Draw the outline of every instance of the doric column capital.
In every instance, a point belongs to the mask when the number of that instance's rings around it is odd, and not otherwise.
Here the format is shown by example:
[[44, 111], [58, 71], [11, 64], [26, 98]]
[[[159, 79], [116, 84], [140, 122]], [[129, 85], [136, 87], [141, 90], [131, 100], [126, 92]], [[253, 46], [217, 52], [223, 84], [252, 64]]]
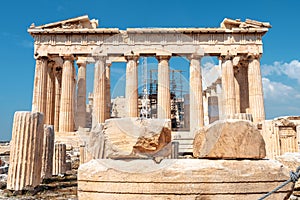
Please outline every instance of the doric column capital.
[[78, 67], [86, 67], [87, 63], [86, 61], [78, 60], [77, 59], [76, 65], [77, 63]]
[[75, 57], [71, 54], [65, 54], [62, 56], [63, 60], [65, 60], [74, 61], [75, 59]]
[[199, 60], [205, 55], [196, 54], [192, 54], [188, 56], [187, 55], [187, 59], [192, 60], [192, 59]]
[[229, 54], [223, 54], [222, 56], [222, 53], [219, 57], [219, 60], [225, 61], [228, 60], [233, 60], [235, 56], [228, 53]]
[[165, 60], [170, 61], [168, 60], [172, 57], [168, 55], [157, 55], [156, 57], [158, 61]]
[[39, 61], [47, 61], [48, 59], [48, 57], [46, 56], [40, 56], [36, 57], [36, 60]]
[[246, 56], [247, 60], [249, 60], [260, 59], [262, 55], [258, 53], [248, 53]]
[[93, 57], [96, 63], [98, 61], [105, 62], [106, 62], [107, 58], [107, 56], [95, 56]]
[[88, 58], [84, 56], [79, 56], [81, 57], [77, 57], [76, 63], [78, 66], [79, 67], [86, 67], [86, 66], [88, 63]]
[[126, 55], [125, 58], [127, 61], [132, 60], [137, 61], [139, 58], [139, 56], [135, 55]]

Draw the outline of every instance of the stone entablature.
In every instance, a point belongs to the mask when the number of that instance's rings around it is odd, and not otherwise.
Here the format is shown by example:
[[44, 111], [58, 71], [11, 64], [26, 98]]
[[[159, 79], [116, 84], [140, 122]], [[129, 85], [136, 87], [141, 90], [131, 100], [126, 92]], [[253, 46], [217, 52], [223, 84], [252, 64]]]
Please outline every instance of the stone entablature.
[[[229, 25], [231, 21], [238, 23], [238, 20], [232, 20], [225, 19], [222, 23], [220, 28], [128, 28], [125, 30], [120, 30], [117, 28], [85, 28], [81, 27], [71, 28], [62, 28], [64, 24], [68, 24], [68, 20], [60, 22], [54, 23], [50, 26], [31, 26], [27, 31], [34, 37], [35, 43], [35, 56], [59, 55], [71, 53], [75, 54], [92, 55], [96, 54], [115, 57], [123, 56], [132, 52], [136, 55], [142, 54], [155, 55], [159, 50], [163, 50], [172, 54], [186, 55], [196, 53], [214, 56], [225, 55], [229, 52], [233, 55], [253, 53], [254, 54], [260, 54], [263, 52], [262, 45], [262, 37], [268, 30], [271, 26], [267, 23], [256, 22], [260, 25], [252, 26], [248, 21], [244, 22], [244, 27]], [[81, 18], [75, 18], [70, 21], [80, 23]], [[101, 50], [103, 52], [97, 52], [97, 49]], [[84, 20], [88, 20], [87, 15]], [[90, 21], [91, 25], [94, 22]]]

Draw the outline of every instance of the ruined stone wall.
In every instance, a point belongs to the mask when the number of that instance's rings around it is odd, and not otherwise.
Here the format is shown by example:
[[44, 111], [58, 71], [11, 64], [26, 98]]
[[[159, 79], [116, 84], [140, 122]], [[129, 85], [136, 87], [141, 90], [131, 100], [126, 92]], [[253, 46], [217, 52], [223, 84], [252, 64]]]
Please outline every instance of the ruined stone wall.
[[273, 120], [265, 120], [262, 124], [262, 134], [266, 144], [267, 158], [269, 158], [273, 159], [277, 156], [283, 155], [283, 154], [288, 152], [290, 153], [299, 151], [299, 147], [300, 127], [299, 129], [300, 123], [300, 117], [279, 117], [281, 118], [276, 118]]

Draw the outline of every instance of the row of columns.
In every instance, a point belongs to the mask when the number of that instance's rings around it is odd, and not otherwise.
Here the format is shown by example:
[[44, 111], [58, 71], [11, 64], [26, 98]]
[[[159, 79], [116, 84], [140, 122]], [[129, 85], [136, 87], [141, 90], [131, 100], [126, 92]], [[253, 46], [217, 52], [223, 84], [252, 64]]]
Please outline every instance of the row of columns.
[[32, 112], [40, 112], [44, 113], [44, 124], [54, 125], [56, 132], [73, 132], [75, 127], [75, 110], [77, 110], [78, 114], [77, 125], [84, 127], [85, 125], [85, 109], [86, 101], [85, 103], [86, 89], [86, 63], [77, 63], [79, 67], [78, 72], [77, 109], [75, 108], [76, 72], [74, 66], [74, 57], [71, 55], [66, 55], [61, 58], [63, 62], [60, 64], [46, 57], [37, 57], [36, 64], [34, 84], [32, 106]]
[[263, 94], [262, 80], [260, 68], [260, 55], [248, 55], [246, 59], [247, 66], [239, 70], [242, 70], [235, 75], [234, 70], [233, 62], [234, 56], [227, 55], [225, 56], [221, 56], [222, 64], [222, 88], [224, 101], [223, 103], [224, 109], [223, 109], [225, 117], [227, 116], [231, 116], [237, 113], [248, 113], [252, 114], [253, 122], [256, 123], [264, 120], [265, 116]]
[[[76, 71], [74, 65], [74, 61], [75, 59], [73, 55], [66, 55], [62, 57], [62, 64], [49, 59], [48, 57], [39, 57], [36, 61], [36, 67], [33, 94], [32, 107], [32, 111], [44, 113], [45, 117], [44, 122], [46, 124], [54, 125], [56, 132], [73, 132], [77, 127], [86, 127], [86, 69], [87, 61], [82, 59], [77, 60], [78, 69], [77, 80], [76, 84]], [[93, 114], [96, 122], [103, 123], [106, 119], [110, 117], [110, 64], [107, 64], [105, 57], [96, 58], [94, 78], [94, 105]], [[76, 108], [75, 107], [75, 103], [76, 85], [77, 87]]]
[[[200, 56], [192, 55], [194, 56], [189, 57], [190, 61], [190, 110], [192, 111], [189, 116], [191, 120], [190, 123], [191, 130], [200, 127], [204, 127], [204, 121], [202, 93], [202, 80], [200, 60]], [[158, 83], [157, 106], [157, 118], [164, 119], [170, 119], [171, 115], [170, 86], [170, 71], [169, 62], [170, 56], [162, 55], [164, 56], [157, 56], [158, 64]], [[129, 117], [138, 117], [139, 113], [138, 112], [138, 66], [137, 62], [138, 58], [137, 56], [126, 56], [127, 63], [126, 70], [126, 90], [127, 112]]]
[[[74, 66], [74, 57], [71, 55], [64, 55], [62, 67], [45, 57], [41, 57], [37, 59], [36, 66], [32, 107], [32, 111], [45, 113], [45, 124], [52, 124], [57, 132], [73, 132], [75, 128], [75, 106], [76, 74]], [[248, 95], [243, 94], [244, 90], [241, 86], [242, 81], [246, 77], [242, 76], [239, 78], [235, 76], [233, 62], [234, 56], [221, 56], [222, 64], [222, 83], [224, 115], [227, 116], [241, 112], [241, 102], [245, 102], [244, 96], [249, 96], [249, 105], [246, 112], [253, 114], [254, 123], [265, 119], [263, 100], [262, 83], [261, 78], [259, 56], [251, 56], [247, 58], [249, 62], [247, 71], [248, 89]], [[110, 64], [108, 64], [105, 56], [96, 58], [94, 78], [93, 116], [97, 123], [103, 123], [106, 119], [110, 117]], [[201, 60], [201, 56], [197, 55], [189, 56], [190, 62], [190, 129], [204, 126], [203, 95], [202, 87]], [[170, 98], [170, 85], [169, 62], [170, 56], [157, 56], [158, 62], [158, 83], [157, 106], [157, 117], [163, 119], [170, 119], [170, 109], [171, 105]], [[138, 56], [125, 56], [127, 61], [126, 72], [126, 84], [127, 116], [132, 117], [138, 117]], [[76, 123], [78, 126], [85, 127], [86, 119], [86, 61], [77, 60], [78, 69]], [[242, 106], [247, 107], [247, 105]]]

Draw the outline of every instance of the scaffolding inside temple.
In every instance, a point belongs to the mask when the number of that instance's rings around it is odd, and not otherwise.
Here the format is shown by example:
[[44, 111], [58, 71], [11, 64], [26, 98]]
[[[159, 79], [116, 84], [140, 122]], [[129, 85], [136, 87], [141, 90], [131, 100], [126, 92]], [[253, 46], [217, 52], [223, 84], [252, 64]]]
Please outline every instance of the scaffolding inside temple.
[[[179, 70], [171, 69], [170, 72], [170, 90], [171, 112], [171, 119], [172, 129], [177, 130], [175, 129], [182, 128], [183, 128], [184, 120], [184, 100], [183, 95], [188, 92], [183, 90], [183, 70]], [[147, 95], [149, 104], [149, 117], [152, 118], [157, 118], [157, 101], [158, 83], [157, 76], [158, 70], [156, 69], [150, 69], [149, 71], [148, 69], [149, 75], [149, 80], [147, 78], [147, 82], [149, 81], [149, 92]], [[143, 99], [145, 94], [145, 90], [143, 90], [143, 94], [139, 94], [139, 99]], [[143, 80], [145, 80], [145, 76], [143, 76]]]

